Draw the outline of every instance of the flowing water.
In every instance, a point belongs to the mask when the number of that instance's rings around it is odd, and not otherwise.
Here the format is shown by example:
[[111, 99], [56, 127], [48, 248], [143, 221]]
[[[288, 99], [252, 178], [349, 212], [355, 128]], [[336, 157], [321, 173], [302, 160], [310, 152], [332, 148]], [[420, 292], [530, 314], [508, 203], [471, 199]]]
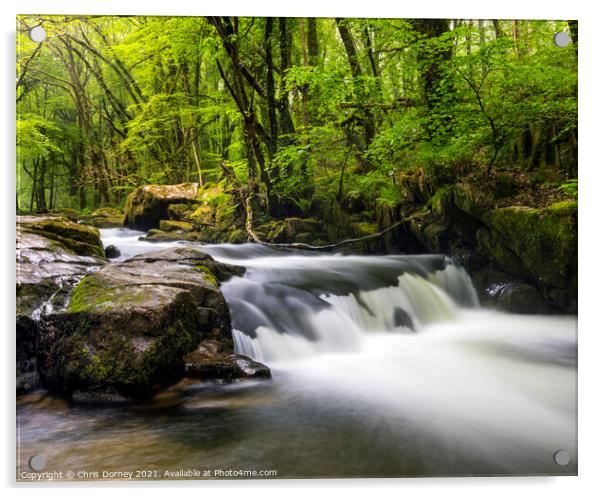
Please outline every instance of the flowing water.
[[[513, 315], [479, 308], [477, 296], [466, 272], [443, 256], [359, 256], [304, 253], [251, 245], [205, 245], [201, 248], [219, 261], [246, 266], [246, 273], [221, 285], [231, 311], [236, 351], [270, 365], [274, 379], [229, 385], [199, 384], [161, 395], [156, 401], [139, 406], [94, 408], [74, 405], [57, 398], [35, 394], [21, 399], [18, 409], [20, 460], [41, 452], [48, 458], [48, 470], [174, 470], [194, 468], [201, 470], [276, 470], [278, 477], [386, 476], [541, 474], [567, 474], [576, 473], [576, 321], [575, 317]], [[119, 246], [121, 259], [179, 244], [139, 242], [141, 233], [125, 229], [102, 229], [103, 243]], [[555, 465], [553, 456], [560, 449], [571, 455], [567, 466]]]

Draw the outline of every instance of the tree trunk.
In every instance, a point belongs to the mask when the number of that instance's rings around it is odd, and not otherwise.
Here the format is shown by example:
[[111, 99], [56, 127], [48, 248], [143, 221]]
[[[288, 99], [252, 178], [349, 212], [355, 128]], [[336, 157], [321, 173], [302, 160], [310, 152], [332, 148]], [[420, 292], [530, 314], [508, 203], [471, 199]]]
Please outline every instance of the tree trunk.
[[317, 19], [313, 17], [307, 18], [307, 43], [309, 60], [309, 64], [313, 66], [318, 66], [319, 62], [319, 50], [317, 30]]
[[[344, 46], [348, 61], [354, 81], [354, 87], [356, 95], [356, 99], [361, 103], [365, 103], [367, 96], [367, 92], [362, 81], [363, 73], [355, 45], [353, 38], [345, 20], [337, 17], [336, 22], [338, 31]], [[364, 132], [364, 149], [367, 149], [374, 137], [375, 131], [374, 118], [370, 109], [366, 108], [360, 113], [360, 117], [363, 122]]]
[[441, 123], [444, 129], [450, 125], [451, 117], [444, 111], [442, 104], [453, 92], [453, 87], [450, 78], [446, 78], [446, 72], [445, 65], [452, 57], [451, 45], [439, 43], [434, 44], [429, 42], [449, 31], [448, 21], [444, 19], [418, 19], [414, 21], [415, 30], [424, 37], [418, 48], [417, 56], [419, 64], [419, 68], [422, 79], [423, 93], [427, 109], [425, 117], [428, 136], [432, 139], [441, 132]]
[[[272, 160], [277, 148], [278, 132], [278, 127], [276, 111], [275, 86], [274, 77], [274, 70], [272, 52], [273, 18], [267, 17], [265, 20], [265, 32], [264, 36], [266, 71], [266, 91], [270, 138], [268, 145], [269, 159]], [[278, 171], [274, 171], [274, 176], [279, 176]]]
[[280, 61], [280, 71], [281, 75], [280, 88], [280, 95], [278, 103], [280, 118], [280, 126], [281, 134], [287, 136], [282, 140], [284, 145], [291, 144], [294, 140], [293, 136], [295, 129], [290, 112], [289, 97], [289, 93], [286, 88], [286, 73], [291, 66], [291, 54], [292, 36], [287, 25], [287, 18], [280, 17], [279, 20], [279, 39]]

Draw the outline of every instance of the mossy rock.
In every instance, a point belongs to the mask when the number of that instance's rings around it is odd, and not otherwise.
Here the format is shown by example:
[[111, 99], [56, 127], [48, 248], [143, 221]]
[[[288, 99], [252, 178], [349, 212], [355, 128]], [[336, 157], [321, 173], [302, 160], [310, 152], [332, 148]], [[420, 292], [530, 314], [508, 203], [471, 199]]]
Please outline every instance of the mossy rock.
[[493, 194], [487, 189], [479, 188], [472, 184], [464, 183], [459, 183], [453, 186], [453, 197], [455, 205], [461, 210], [474, 217], [482, 220], [487, 213], [493, 208]]
[[[526, 207], [510, 207], [494, 210], [486, 216], [487, 223], [491, 226], [493, 238], [497, 245], [508, 247], [514, 255], [520, 259], [522, 266], [537, 283], [562, 288], [577, 289], [577, 201], [566, 201], [554, 204], [547, 208], [537, 209]], [[493, 254], [498, 262], [499, 254], [495, 250]]]
[[119, 216], [124, 214], [120, 210], [112, 207], [100, 207], [92, 212], [89, 216], [93, 218], [98, 217], [114, 217]]
[[216, 209], [210, 205], [204, 204], [196, 208], [189, 216], [190, 220], [197, 223], [202, 224], [214, 224], [216, 216]]
[[205, 242], [214, 242], [206, 232], [192, 231], [188, 232], [176, 231], [167, 232], [159, 229], [151, 229], [139, 240], [152, 242], [175, 241]]
[[449, 226], [438, 218], [427, 212], [422, 212], [420, 215], [416, 214], [409, 219], [407, 224], [410, 231], [427, 252], [432, 253], [447, 253], [450, 243], [453, 238], [452, 232]]
[[98, 230], [92, 227], [76, 223], [64, 218], [43, 217], [39, 218], [31, 217], [26, 218], [20, 218], [18, 221], [23, 231], [37, 234], [55, 242], [66, 249], [78, 255], [87, 256], [95, 256], [104, 258], [104, 251]]
[[39, 308], [42, 303], [48, 300], [50, 296], [60, 288], [58, 282], [51, 278], [47, 278], [33, 283], [24, 283], [18, 280], [16, 286], [16, 313], [30, 316], [35, 309]]
[[165, 220], [161, 220], [159, 226], [162, 231], [169, 232], [189, 232], [194, 230], [194, 226], [191, 223], [183, 221]]
[[167, 212], [169, 220], [173, 220], [178, 221], [187, 220], [188, 216], [195, 210], [191, 210], [189, 205], [185, 204], [172, 204], [168, 206]]
[[439, 216], [443, 218], [447, 218], [450, 216], [450, 212], [454, 206], [454, 196], [452, 188], [448, 186], [444, 186], [437, 189], [429, 201], [432, 211]]
[[498, 236], [495, 236], [488, 227], [483, 227], [477, 231], [476, 235], [477, 247], [477, 251], [492, 261], [499, 267], [505, 271], [519, 275], [523, 272], [523, 265], [520, 257], [511, 250], [505, 241]]
[[97, 228], [110, 228], [123, 227], [125, 220], [125, 214], [115, 208], [107, 207], [101, 207], [92, 212], [91, 214], [82, 218], [82, 221]]
[[64, 217], [70, 220], [75, 221], [79, 220], [81, 216], [80, 212], [74, 209], [70, 208], [57, 208], [49, 211], [49, 215], [55, 216]]
[[323, 222], [310, 218], [289, 217], [289, 218], [284, 219], [285, 227], [287, 235], [290, 239], [295, 239], [299, 233], [309, 233], [314, 234], [323, 232]]
[[101, 217], [95, 218], [90, 220], [89, 223], [93, 226], [100, 229], [124, 227], [125, 215], [123, 214], [115, 217]]
[[125, 225], [134, 228], [145, 230], [159, 227], [160, 220], [165, 220], [169, 218], [168, 211], [169, 206], [175, 204], [191, 204], [195, 202], [198, 194], [198, 185], [195, 183], [184, 183], [177, 185], [148, 185], [140, 187], [130, 194], [126, 200], [125, 207]]
[[38, 368], [36, 361], [38, 319], [46, 310], [61, 311], [67, 303], [73, 286], [87, 273], [105, 264], [106, 260], [99, 256], [101, 244], [96, 229], [76, 224], [63, 218], [27, 216], [18, 218], [17, 227], [17, 249], [16, 253], [17, 271], [16, 290], [17, 332], [17, 393], [27, 393], [38, 385]]
[[68, 393], [86, 391], [114, 393], [128, 397], [147, 397], [159, 389], [180, 379], [185, 371], [184, 356], [202, 345], [218, 354], [230, 354], [233, 349], [229, 309], [219, 289], [220, 280], [242, 273], [242, 269], [216, 262], [207, 254], [191, 248], [173, 248], [131, 258], [123, 262], [108, 264], [100, 270], [85, 277], [75, 289], [65, 312], [44, 316], [40, 324], [40, 372], [43, 386], [55, 392]]

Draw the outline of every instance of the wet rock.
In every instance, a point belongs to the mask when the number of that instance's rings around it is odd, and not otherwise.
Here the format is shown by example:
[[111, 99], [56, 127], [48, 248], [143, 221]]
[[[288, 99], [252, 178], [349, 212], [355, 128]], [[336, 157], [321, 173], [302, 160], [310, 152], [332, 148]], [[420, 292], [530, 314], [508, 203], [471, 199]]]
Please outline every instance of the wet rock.
[[79, 224], [65, 218], [44, 216], [20, 216], [17, 220], [17, 238], [25, 240], [25, 244], [29, 243], [37, 245], [37, 243], [30, 241], [32, 234], [45, 239], [45, 246], [35, 246], [36, 249], [54, 251], [54, 247], [70, 253], [82, 256], [92, 256], [103, 257], [104, 253], [98, 230], [92, 227]]
[[29, 316], [18, 314], [16, 318], [16, 390], [17, 394], [24, 394], [35, 390], [38, 384], [38, 376], [36, 364], [37, 344], [37, 322]]
[[108, 245], [105, 249], [105, 254], [106, 258], [112, 259], [113, 258], [117, 258], [122, 255], [121, 254], [120, 250], [114, 245]]
[[161, 220], [165, 220], [169, 218], [168, 209], [170, 205], [179, 204], [192, 204], [197, 200], [198, 186], [196, 183], [184, 183], [177, 185], [147, 185], [138, 188], [127, 197], [125, 208], [125, 225], [133, 228], [145, 230], [153, 228], [158, 228]]
[[17, 270], [16, 291], [17, 297], [17, 313], [30, 316], [45, 303], [60, 307], [61, 302], [65, 300], [71, 285], [89, 272], [106, 263], [98, 231], [96, 229], [74, 223], [65, 219], [29, 216], [30, 217], [18, 217], [17, 226], [16, 266]]
[[473, 274], [472, 279], [478, 294], [481, 304], [491, 307], [496, 308], [514, 313], [529, 314], [548, 314], [553, 312], [538, 289], [530, 285], [510, 274], [494, 269], [496, 268], [488, 267]]
[[202, 380], [217, 380], [227, 382], [244, 379], [267, 379], [271, 378], [271, 372], [268, 367], [245, 356], [236, 354], [222, 355], [209, 355], [198, 350], [185, 356], [186, 367], [185, 371], [186, 377]]
[[545, 314], [550, 313], [550, 309], [537, 289], [525, 283], [511, 283], [503, 286], [497, 298], [498, 307], [509, 312], [523, 314]]
[[184, 355], [201, 346], [214, 350], [216, 355], [233, 353], [233, 346], [229, 310], [219, 288], [220, 281], [243, 273], [241, 268], [218, 263], [205, 253], [191, 248], [172, 248], [154, 253], [136, 256], [126, 261], [106, 265], [100, 270], [84, 278], [75, 289], [65, 312], [44, 316], [40, 322], [39, 341], [40, 373], [43, 385], [53, 391], [65, 393], [76, 391], [114, 392], [127, 397], [146, 397], [181, 378], [185, 370]]
[[394, 326], [398, 327], [402, 326], [407, 328], [415, 332], [413, 321], [410, 315], [403, 309], [399, 307], [394, 308], [393, 320]]
[[100, 257], [102, 244], [96, 229], [74, 223], [65, 218], [26, 216], [17, 219], [16, 280], [16, 330], [17, 352], [17, 393], [25, 393], [34, 389], [38, 382], [36, 361], [37, 351], [37, 320], [45, 313], [63, 309], [75, 284], [88, 273], [97, 269], [106, 263], [106, 259]]
[[78, 391], [80, 390], [72, 392], [71, 399], [74, 403], [88, 405], [101, 405], [105, 406], [112, 405], [116, 405], [130, 403], [132, 400], [114, 391]]

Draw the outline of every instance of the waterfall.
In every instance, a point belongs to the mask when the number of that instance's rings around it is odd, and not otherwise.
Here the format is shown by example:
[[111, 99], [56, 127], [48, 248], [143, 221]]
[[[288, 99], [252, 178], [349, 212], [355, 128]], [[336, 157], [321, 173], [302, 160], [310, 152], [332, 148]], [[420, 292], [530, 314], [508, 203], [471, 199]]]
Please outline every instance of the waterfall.
[[419, 333], [424, 326], [438, 322], [455, 320], [461, 307], [478, 307], [476, 293], [466, 272], [444, 256], [381, 256], [300, 255], [276, 256], [269, 252], [246, 259], [234, 259], [221, 248], [203, 247], [219, 260], [245, 265], [248, 271], [244, 277], [234, 278], [223, 285], [222, 290], [232, 312], [234, 340], [237, 352], [268, 363], [292, 360], [322, 353], [358, 351], [362, 348], [363, 338], [367, 333]]

